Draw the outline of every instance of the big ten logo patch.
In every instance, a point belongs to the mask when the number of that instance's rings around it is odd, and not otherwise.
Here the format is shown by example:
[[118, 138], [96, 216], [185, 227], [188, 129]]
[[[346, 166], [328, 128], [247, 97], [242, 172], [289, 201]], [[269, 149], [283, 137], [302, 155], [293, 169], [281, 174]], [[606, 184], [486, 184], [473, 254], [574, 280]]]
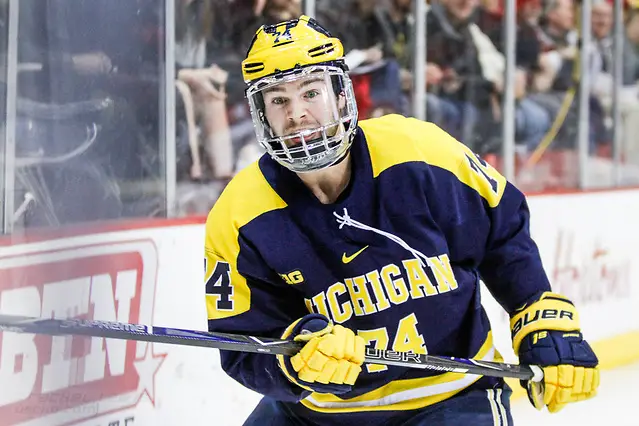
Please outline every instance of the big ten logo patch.
[[[144, 342], [76, 336], [49, 336], [6, 332], [0, 334], [0, 416], [3, 425], [26, 424], [66, 425], [88, 420], [106, 413], [114, 413], [135, 406], [145, 394], [155, 403], [154, 377], [166, 355], [157, 355], [150, 343]], [[157, 250], [152, 240], [138, 240], [82, 246], [75, 246], [66, 239], [37, 244], [11, 247], [12, 254], [0, 257], [0, 313], [45, 318], [77, 318], [148, 324], [152, 323], [157, 267]]]
[[304, 278], [300, 270], [296, 270], [291, 272], [283, 274], [280, 274], [280, 276], [287, 284], [291, 285], [300, 284], [304, 282]]

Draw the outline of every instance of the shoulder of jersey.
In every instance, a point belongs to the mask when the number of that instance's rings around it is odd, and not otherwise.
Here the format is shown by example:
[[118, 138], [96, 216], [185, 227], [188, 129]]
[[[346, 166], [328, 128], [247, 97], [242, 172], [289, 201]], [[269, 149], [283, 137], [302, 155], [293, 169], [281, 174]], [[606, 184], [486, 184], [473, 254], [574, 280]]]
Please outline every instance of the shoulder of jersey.
[[232, 224], [235, 230], [250, 222], [259, 216], [270, 211], [287, 207], [282, 199], [269, 184], [260, 169], [257, 161], [238, 172], [228, 184], [209, 213], [207, 219], [207, 231], [214, 231], [210, 228], [224, 228]]
[[394, 114], [390, 114], [377, 118], [360, 121], [359, 125], [362, 129], [366, 138], [369, 149], [375, 178], [385, 170], [397, 165], [410, 162], [423, 162], [452, 171], [456, 170], [465, 155], [471, 153], [469, 149], [445, 131], [433, 123]]

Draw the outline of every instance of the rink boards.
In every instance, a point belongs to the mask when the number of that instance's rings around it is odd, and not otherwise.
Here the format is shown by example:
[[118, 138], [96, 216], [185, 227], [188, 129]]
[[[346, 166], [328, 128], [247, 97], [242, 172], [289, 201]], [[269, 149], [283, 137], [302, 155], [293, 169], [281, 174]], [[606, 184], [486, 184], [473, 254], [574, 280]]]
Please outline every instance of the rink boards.
[[[217, 350], [84, 338], [51, 337], [0, 333], [0, 425], [121, 425], [145, 424], [240, 425], [259, 397], [228, 378], [219, 368]], [[203, 290], [203, 220], [191, 220], [117, 224], [113, 226], [72, 231], [62, 234], [15, 236], [0, 243], [0, 312], [36, 316], [76, 316], [206, 330]], [[605, 369], [639, 360], [639, 190], [531, 196], [532, 230], [555, 290], [572, 298], [580, 310], [583, 332], [593, 343]], [[516, 361], [509, 342], [508, 317], [484, 289], [484, 304], [494, 325], [496, 346], [507, 361]]]

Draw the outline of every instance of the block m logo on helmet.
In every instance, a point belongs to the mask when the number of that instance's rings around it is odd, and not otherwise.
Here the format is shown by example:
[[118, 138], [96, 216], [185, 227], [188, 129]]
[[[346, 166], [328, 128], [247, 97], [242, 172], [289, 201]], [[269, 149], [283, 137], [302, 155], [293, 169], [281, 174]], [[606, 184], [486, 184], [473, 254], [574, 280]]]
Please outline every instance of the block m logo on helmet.
[[273, 25], [264, 27], [264, 32], [272, 35], [276, 38], [273, 42], [273, 46], [277, 46], [285, 43], [292, 42], [292, 38], [291, 29], [297, 26], [299, 20], [296, 20], [287, 22], [282, 25], [275, 26]]

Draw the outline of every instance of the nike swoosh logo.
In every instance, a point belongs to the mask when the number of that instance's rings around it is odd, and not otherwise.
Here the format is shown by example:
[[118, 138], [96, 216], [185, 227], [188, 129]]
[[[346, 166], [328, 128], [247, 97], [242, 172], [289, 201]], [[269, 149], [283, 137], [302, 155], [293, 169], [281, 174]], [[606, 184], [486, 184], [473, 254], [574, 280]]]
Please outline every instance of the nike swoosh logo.
[[368, 245], [353, 254], [349, 256], [346, 255], [346, 253], [343, 253], [342, 258], [342, 262], [345, 264], [349, 263], [353, 260], [367, 248], [369, 247]]

